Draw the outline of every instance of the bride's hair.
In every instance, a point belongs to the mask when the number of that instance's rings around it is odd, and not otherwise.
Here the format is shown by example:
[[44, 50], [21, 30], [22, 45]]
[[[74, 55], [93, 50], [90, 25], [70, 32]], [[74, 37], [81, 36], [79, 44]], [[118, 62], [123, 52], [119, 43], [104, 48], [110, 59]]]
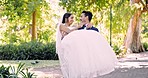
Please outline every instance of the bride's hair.
[[68, 20], [68, 18], [73, 14], [69, 13], [65, 13], [63, 16], [62, 23], [66, 23]]

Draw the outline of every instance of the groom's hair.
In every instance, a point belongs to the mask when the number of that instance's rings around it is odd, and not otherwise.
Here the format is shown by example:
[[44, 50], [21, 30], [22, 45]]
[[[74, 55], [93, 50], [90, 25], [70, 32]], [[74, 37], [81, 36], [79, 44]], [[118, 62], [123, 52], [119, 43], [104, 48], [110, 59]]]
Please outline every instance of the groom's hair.
[[88, 16], [88, 20], [91, 21], [93, 14], [89, 11], [84, 11], [81, 13], [84, 13], [86, 18], [86, 16]]

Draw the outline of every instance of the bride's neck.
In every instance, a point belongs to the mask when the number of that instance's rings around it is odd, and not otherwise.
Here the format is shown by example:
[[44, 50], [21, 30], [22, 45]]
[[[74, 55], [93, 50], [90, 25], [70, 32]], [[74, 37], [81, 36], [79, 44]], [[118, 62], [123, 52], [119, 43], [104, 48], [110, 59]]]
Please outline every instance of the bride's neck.
[[65, 24], [68, 28], [70, 25], [71, 24], [65, 23]]

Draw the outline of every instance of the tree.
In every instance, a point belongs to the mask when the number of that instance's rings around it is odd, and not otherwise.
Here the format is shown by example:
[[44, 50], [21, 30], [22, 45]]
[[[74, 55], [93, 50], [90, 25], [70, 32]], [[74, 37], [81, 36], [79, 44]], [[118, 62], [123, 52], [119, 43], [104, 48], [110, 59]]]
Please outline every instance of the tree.
[[[12, 43], [19, 44], [25, 42], [29, 42], [32, 38], [32, 34], [31, 36], [32, 30], [32, 23], [33, 13], [36, 9], [36, 34], [37, 38], [36, 40], [40, 41], [45, 43], [55, 41], [55, 27], [59, 18], [60, 18], [59, 13], [59, 12], [62, 13], [62, 8], [59, 8], [58, 4], [58, 0], [52, 0], [52, 4], [50, 0], [0, 0], [0, 18], [6, 22], [4, 23], [3, 21], [3, 24], [0, 29], [1, 29], [0, 34], [0, 43], [9, 44], [7, 43]], [[56, 4], [56, 8], [55, 6]]]
[[141, 4], [144, 6], [142, 7], [141, 7], [137, 9], [136, 9], [135, 13], [131, 19], [130, 22], [126, 36], [124, 43], [124, 45], [127, 50], [127, 51], [136, 53], [145, 51], [143, 47], [143, 44], [141, 42], [141, 35], [140, 37], [141, 31], [142, 22], [141, 17], [142, 13], [146, 12], [147, 11], [148, 11], [147, 7], [148, 8], [146, 1], [144, 5], [144, 2], [141, 0], [131, 0], [131, 4], [139, 3], [138, 4], [140, 5]]
[[[99, 21], [98, 21], [94, 19], [98, 18], [98, 15], [99, 11], [103, 10], [107, 8], [109, 8], [110, 4], [114, 4], [115, 0], [59, 0], [61, 1], [60, 4], [62, 6], [68, 11], [66, 12], [71, 12], [75, 14], [76, 16], [80, 16], [81, 12], [84, 10], [89, 10], [94, 14], [94, 18], [93, 22], [96, 24], [98, 24]], [[77, 21], [79, 18], [80, 17], [76, 17]], [[100, 20], [102, 18], [98, 19]]]
[[[2, 11], [0, 15], [2, 16], [6, 16], [10, 23], [11, 21], [12, 25], [14, 22], [16, 25], [16, 26], [21, 23], [21, 24], [25, 24], [25, 26], [30, 26], [30, 24], [31, 24], [32, 28], [32, 40], [36, 39], [36, 18], [39, 18], [41, 15], [42, 8], [44, 7], [48, 8], [49, 7], [47, 2], [44, 0], [2, 0], [1, 2], [0, 0], [0, 5], [2, 6], [0, 6]], [[31, 19], [32, 21], [32, 25], [31, 23]], [[24, 28], [23, 26], [22, 28]], [[32, 19], [31, 18], [32, 16]], [[19, 21], [16, 21], [17, 20]]]
[[[136, 41], [138, 40], [140, 40], [140, 33], [139, 35], [139, 39], [136, 35], [138, 34], [134, 33], [133, 35], [126, 33], [127, 29], [129, 30], [128, 26], [130, 19], [134, 12], [133, 7], [131, 8], [129, 4], [129, 3], [133, 1], [125, 0], [88, 0], [59, 0], [61, 1], [60, 5], [62, 5], [68, 12], [72, 12], [73, 13], [77, 16], [76, 18], [80, 16], [82, 10], [90, 10], [93, 14], [94, 16], [92, 21], [94, 25], [99, 25], [99, 23], [104, 23], [102, 24], [106, 27], [105, 29], [109, 31], [110, 21], [109, 23], [110, 15], [110, 5], [112, 5], [112, 22], [111, 20], [112, 25], [112, 29], [111, 29], [113, 34], [112, 35], [113, 39], [114, 38], [112, 41], [114, 46], [116, 45], [120, 47], [123, 43], [124, 41], [124, 45], [126, 48], [127, 50], [127, 44], [125, 44], [127, 39], [130, 39], [131, 36], [133, 36], [134, 39], [136, 38], [138, 39], [137, 40], [133, 40], [132, 38], [131, 40], [133, 44], [129, 44], [132, 45], [129, 47], [135, 47], [133, 48], [139, 49], [135, 43], [139, 43], [140, 41]], [[107, 39], [109, 39], [109, 36], [107, 34], [110, 32], [105, 33], [107, 31], [103, 30], [104, 31], [100, 33], [104, 33], [106, 35]], [[133, 18], [139, 18], [139, 16], [138, 14], [139, 12], [138, 10], [134, 15], [138, 16]], [[139, 3], [139, 0], [135, 0], [136, 3]], [[144, 4], [145, 5], [144, 3], [140, 1], [140, 3]], [[132, 23], [135, 25], [136, 25], [136, 23]], [[140, 32], [139, 29], [137, 33]], [[142, 14], [144, 11], [143, 9]], [[125, 41], [124, 39], [125, 37]], [[134, 51], [133, 49], [132, 51]], [[139, 53], [139, 50], [138, 51]]]

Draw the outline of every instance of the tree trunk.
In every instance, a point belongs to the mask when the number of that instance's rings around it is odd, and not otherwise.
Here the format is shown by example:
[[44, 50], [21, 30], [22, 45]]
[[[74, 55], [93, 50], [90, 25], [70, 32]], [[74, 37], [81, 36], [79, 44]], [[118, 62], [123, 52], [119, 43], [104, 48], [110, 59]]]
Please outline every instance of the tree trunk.
[[124, 43], [125, 49], [126, 47], [127, 52], [133, 53], [137, 53], [145, 51], [144, 50], [143, 46], [141, 42], [141, 36], [140, 35], [141, 31], [141, 27], [142, 21], [141, 22], [140, 16], [142, 13], [142, 12], [139, 8], [137, 12], [136, 10], [136, 12], [132, 18], [131, 18], [130, 22], [126, 36]]
[[32, 40], [35, 40], [36, 38], [36, 11], [34, 11], [32, 15]]
[[130, 2], [131, 4], [138, 3], [142, 0], [130, 0]]

